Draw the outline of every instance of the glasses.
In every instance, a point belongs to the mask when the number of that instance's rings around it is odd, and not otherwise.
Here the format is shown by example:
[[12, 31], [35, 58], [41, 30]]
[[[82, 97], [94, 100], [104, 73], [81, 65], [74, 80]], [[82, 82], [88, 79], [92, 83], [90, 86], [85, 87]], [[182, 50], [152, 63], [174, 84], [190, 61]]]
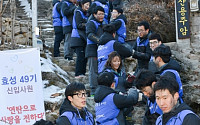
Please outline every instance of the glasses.
[[138, 34], [139, 33], [145, 32], [145, 30], [137, 30]]
[[103, 13], [101, 13], [96, 15], [100, 16], [104, 16], [106, 14]]
[[82, 96], [87, 97], [88, 96], [87, 93], [74, 93], [76, 94], [71, 94], [73, 95], [71, 96], [76, 95], [80, 98], [84, 97]]
[[150, 45], [153, 45], [158, 44], [158, 41], [157, 40], [149, 42]]

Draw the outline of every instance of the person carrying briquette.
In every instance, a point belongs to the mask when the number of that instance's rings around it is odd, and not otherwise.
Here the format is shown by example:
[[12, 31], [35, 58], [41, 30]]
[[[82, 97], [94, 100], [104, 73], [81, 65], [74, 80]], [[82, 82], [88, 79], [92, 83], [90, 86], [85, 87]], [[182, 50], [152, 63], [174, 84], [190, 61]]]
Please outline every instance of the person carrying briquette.
[[142, 125], [155, 125], [156, 121], [156, 120], [159, 116], [163, 114], [162, 110], [161, 110], [157, 104], [155, 99], [155, 95], [153, 90], [155, 83], [156, 85], [157, 78], [156, 80], [156, 75], [151, 71], [144, 69], [143, 69], [139, 71], [134, 81], [135, 84], [138, 90], [139, 89], [144, 95], [142, 101], [146, 103], [146, 107], [145, 114], [143, 118]]
[[128, 94], [128, 96], [118, 94], [114, 89], [115, 87], [114, 74], [110, 72], [104, 72], [100, 74], [98, 78], [98, 83], [99, 85], [95, 92], [94, 99], [95, 103], [96, 101], [95, 107], [96, 121], [97, 125], [125, 125], [125, 119], [124, 108], [129, 108], [131, 107], [138, 102], [138, 95], [137, 89], [132, 89], [134, 88], [129, 89]]

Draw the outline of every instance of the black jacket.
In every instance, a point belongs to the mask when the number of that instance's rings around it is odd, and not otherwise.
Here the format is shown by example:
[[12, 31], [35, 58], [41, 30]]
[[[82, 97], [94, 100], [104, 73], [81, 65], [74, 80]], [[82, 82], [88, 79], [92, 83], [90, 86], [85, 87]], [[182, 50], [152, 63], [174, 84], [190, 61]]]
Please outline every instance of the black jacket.
[[[168, 121], [169, 119], [175, 116], [180, 112], [184, 110], [189, 110], [193, 111], [192, 110], [189, 106], [184, 103], [180, 104], [181, 105], [177, 104], [177, 106], [168, 113], [163, 114], [162, 119], [163, 123], [161, 124], [165, 125]], [[198, 117], [194, 114], [189, 114], [187, 115], [186, 115], [183, 121], [183, 124], [181, 125], [200, 125], [200, 118]]]
[[[61, 9], [64, 16], [66, 16], [69, 21], [71, 25], [63, 27], [63, 34], [71, 33], [72, 29], [72, 23], [74, 11], [76, 8], [76, 6], [69, 0], [65, 0], [62, 2], [62, 4]], [[67, 4], [63, 3], [65, 1], [66, 1], [70, 3], [71, 3], [69, 7]]]
[[[116, 50], [117, 52], [121, 57], [123, 59], [127, 57], [130, 57], [132, 54], [132, 50], [129, 48], [128, 48], [122, 44], [116, 41], [116, 43], [115, 41], [113, 47], [115, 52]], [[114, 38], [111, 34], [110, 34], [106, 32], [104, 32], [102, 36], [101, 35], [99, 45], [104, 45], [110, 41], [115, 39]]]
[[[149, 44], [148, 42], [147, 46], [137, 46], [137, 42], [135, 42], [133, 46], [133, 48], [135, 51], [132, 57], [137, 59], [138, 63], [137, 67], [139, 68], [137, 69], [143, 69], [141, 68], [148, 69], [148, 64], [152, 54], [152, 51], [149, 45]], [[141, 42], [148, 39], [148, 37], [151, 33], [152, 32], [148, 32], [150, 33], [143, 38], [140, 38], [140, 42]]]
[[[59, 113], [61, 116], [64, 112], [68, 111], [76, 113], [78, 116], [78, 111], [72, 106], [70, 101], [66, 98], [65, 99], [63, 103], [60, 108]], [[71, 124], [68, 118], [64, 116], [60, 117], [56, 120], [56, 125], [71, 125]], [[86, 115], [86, 114], [85, 110], [79, 110], [79, 112], [82, 118], [85, 119]]]
[[103, 33], [103, 28], [102, 30], [103, 25], [101, 21], [100, 23], [93, 15], [91, 19], [92, 20], [93, 20], [101, 24], [97, 27], [99, 28], [97, 30], [96, 27], [94, 23], [95, 22], [89, 21], [87, 22], [86, 27], [86, 34], [88, 39], [96, 43], [96, 44], [88, 44], [86, 47], [86, 57], [97, 57], [97, 45], [99, 43], [99, 39]]
[[76, 22], [77, 29], [80, 37], [81, 38], [76, 37], [72, 37], [70, 41], [70, 46], [73, 47], [78, 47], [82, 46], [80, 47], [85, 47], [87, 42], [86, 35], [86, 25], [87, 21], [85, 18], [84, 20], [80, 12], [78, 11], [77, 12], [76, 10], [79, 10], [82, 11], [85, 16], [87, 15], [87, 12], [82, 10], [82, 8], [80, 7], [78, 7], [75, 11], [76, 11], [75, 23]]

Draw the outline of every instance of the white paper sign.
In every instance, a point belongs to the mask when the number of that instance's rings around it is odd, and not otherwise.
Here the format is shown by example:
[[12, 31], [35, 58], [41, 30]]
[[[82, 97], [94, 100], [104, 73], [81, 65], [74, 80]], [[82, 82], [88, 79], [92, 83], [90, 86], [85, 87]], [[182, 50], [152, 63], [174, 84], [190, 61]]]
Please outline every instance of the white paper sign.
[[41, 75], [40, 52], [37, 48], [32, 48], [30, 49], [11, 50], [7, 51], [0, 51], [0, 92], [1, 93], [0, 100], [0, 120], [13, 125], [33, 125], [37, 120], [41, 119], [45, 119], [44, 101], [43, 96], [43, 88]]

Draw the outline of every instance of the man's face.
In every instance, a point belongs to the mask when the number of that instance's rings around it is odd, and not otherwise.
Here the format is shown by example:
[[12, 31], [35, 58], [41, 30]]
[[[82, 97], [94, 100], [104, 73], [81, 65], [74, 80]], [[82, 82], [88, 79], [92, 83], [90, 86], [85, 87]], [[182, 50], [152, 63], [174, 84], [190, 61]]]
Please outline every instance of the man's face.
[[97, 14], [94, 14], [95, 18], [100, 22], [103, 22], [104, 16], [104, 12], [100, 11], [98, 11]]
[[146, 31], [144, 26], [138, 26], [137, 32], [138, 32], [139, 37], [143, 38], [143, 37], [147, 35], [149, 31], [149, 29], [146, 29]]
[[120, 14], [116, 11], [118, 10], [113, 10], [112, 13], [112, 19], [116, 19], [119, 15]]
[[154, 94], [153, 89], [151, 86], [145, 86], [147, 87], [143, 87], [141, 91], [142, 91], [145, 96], [149, 97], [153, 95]]
[[159, 107], [163, 112], [163, 113], [167, 113], [171, 111], [172, 109], [176, 104], [179, 96], [178, 92], [175, 93], [174, 96], [171, 95], [168, 89], [164, 89], [166, 90], [158, 90], [155, 92], [156, 100], [157, 103]]
[[154, 40], [149, 40], [150, 47], [152, 50], [153, 52], [154, 50], [154, 49], [158, 47], [161, 43], [161, 41], [156, 40], [158, 39], [152, 39]]
[[81, 109], [86, 106], [86, 91], [85, 90], [81, 90], [81, 91], [76, 92], [72, 95], [74, 96], [68, 96], [68, 98], [71, 102], [71, 105], [79, 109]]

